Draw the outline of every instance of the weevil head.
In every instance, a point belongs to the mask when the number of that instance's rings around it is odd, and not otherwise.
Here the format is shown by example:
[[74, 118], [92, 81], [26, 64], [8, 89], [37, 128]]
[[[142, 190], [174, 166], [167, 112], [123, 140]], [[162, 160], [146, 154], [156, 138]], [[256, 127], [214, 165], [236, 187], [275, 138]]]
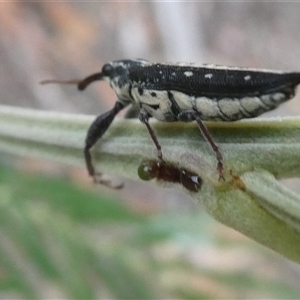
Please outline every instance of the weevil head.
[[103, 65], [101, 72], [93, 74], [78, 82], [78, 86], [79, 90], [83, 90], [90, 84], [95, 81], [102, 80], [108, 81], [114, 90], [116, 86], [117, 87], [121, 87], [126, 83], [127, 75], [127, 68], [126, 64], [122, 63], [122, 61], [113, 61]]
[[117, 80], [117, 79], [123, 83], [122, 81], [128, 81], [128, 75], [131, 69], [137, 66], [145, 65], [149, 64], [149, 62], [145, 60], [141, 59], [136, 59], [134, 60], [120, 60], [112, 61], [103, 65], [101, 73], [103, 77], [103, 79], [108, 81]]
[[131, 82], [129, 78], [129, 74], [133, 67], [144, 65], [150, 63], [148, 61], [141, 59], [137, 59], [135, 60], [118, 60], [107, 63], [103, 65], [101, 73], [103, 80], [107, 81], [114, 90], [120, 100], [131, 101], [130, 90]]
[[[131, 83], [129, 76], [130, 71], [137, 66], [141, 66], [151, 64], [147, 61], [142, 59], [137, 59], [135, 60], [119, 60], [110, 62], [103, 65], [101, 72], [93, 74], [80, 81], [76, 80], [68, 81], [64, 82], [60, 81], [55, 81], [55, 82], [77, 84], [79, 90], [83, 90], [94, 81], [103, 80], [107, 81], [110, 85], [117, 95], [119, 100], [126, 102], [134, 101], [130, 95]], [[51, 82], [54, 82], [53, 79]]]
[[132, 69], [137, 66], [143, 66], [151, 63], [147, 61], [142, 59], [137, 59], [133, 60], [119, 60], [110, 62], [103, 65], [101, 72], [96, 73], [89, 76], [81, 80], [73, 79], [75, 80], [45, 80], [40, 83], [43, 84], [47, 84], [51, 83], [62, 84], [76, 84], [79, 90], [84, 90], [92, 83], [96, 81], [103, 80], [107, 81], [114, 90], [120, 100], [127, 102], [132, 100], [130, 93], [131, 82], [128, 75]]

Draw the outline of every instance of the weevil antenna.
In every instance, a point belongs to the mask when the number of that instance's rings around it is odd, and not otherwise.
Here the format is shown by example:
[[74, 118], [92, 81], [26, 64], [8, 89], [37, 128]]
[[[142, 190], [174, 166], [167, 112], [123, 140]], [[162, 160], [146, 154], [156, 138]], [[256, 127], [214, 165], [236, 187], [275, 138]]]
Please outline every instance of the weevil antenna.
[[77, 79], [71, 80], [54, 80], [56, 79], [50, 80], [44, 80], [39, 83], [41, 84], [64, 84], [77, 85], [78, 89], [80, 90], [84, 90], [87, 86], [93, 82], [98, 80], [102, 80], [103, 76], [101, 72], [100, 73], [96, 73], [91, 75], [87, 77], [82, 80], [75, 80]]
[[90, 84], [95, 81], [102, 80], [103, 78], [103, 76], [101, 72], [100, 73], [96, 73], [91, 75], [87, 77], [81, 81], [77, 83], [78, 88], [79, 90], [83, 90]]

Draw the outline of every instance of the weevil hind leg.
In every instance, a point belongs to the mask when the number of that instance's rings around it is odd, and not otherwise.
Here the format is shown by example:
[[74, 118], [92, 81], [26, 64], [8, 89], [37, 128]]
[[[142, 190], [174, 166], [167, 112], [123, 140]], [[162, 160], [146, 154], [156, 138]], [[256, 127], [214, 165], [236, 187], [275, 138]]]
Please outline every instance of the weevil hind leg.
[[144, 124], [145, 124], [150, 136], [154, 143], [157, 149], [158, 159], [163, 162], [163, 155], [161, 146], [158, 141], [157, 137], [153, 129], [149, 123], [149, 117], [150, 117], [149, 113], [142, 108], [140, 110], [139, 116], [138, 116], [140, 121]]
[[86, 163], [87, 168], [89, 175], [93, 177], [95, 182], [97, 182], [97, 180], [95, 170], [92, 161], [90, 150], [103, 135], [107, 130], [111, 124], [118, 112], [123, 109], [125, 105], [119, 101], [117, 101], [112, 109], [97, 117], [90, 126], [88, 130], [85, 142], [84, 155]]
[[215, 153], [217, 161], [217, 168], [219, 175], [219, 182], [221, 179], [225, 181], [224, 174], [223, 158], [222, 153], [221, 153], [219, 148], [214, 141], [213, 138], [209, 132], [209, 131], [205, 125], [202, 121], [200, 115], [197, 111], [193, 110], [189, 110], [181, 113], [178, 115], [178, 119], [183, 122], [185, 122], [196, 121], [201, 132]]
[[216, 154], [217, 164], [217, 168], [219, 175], [219, 180], [221, 180], [221, 179], [225, 181], [224, 174], [223, 158], [222, 153], [221, 153], [219, 148], [215, 143], [207, 128], [203, 122], [198, 114], [196, 114], [195, 119], [198, 125], [201, 132], [204, 136], [208, 142], [215, 153]]

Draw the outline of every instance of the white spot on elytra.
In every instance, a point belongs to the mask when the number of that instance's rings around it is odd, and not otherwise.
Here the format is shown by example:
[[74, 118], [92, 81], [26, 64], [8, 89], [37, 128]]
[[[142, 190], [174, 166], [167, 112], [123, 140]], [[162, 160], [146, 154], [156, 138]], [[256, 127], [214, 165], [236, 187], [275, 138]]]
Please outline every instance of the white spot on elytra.
[[206, 73], [204, 77], [210, 79], [211, 79], [213, 75], [212, 73], [208, 73], [207, 75]]
[[251, 77], [252, 76], [248, 75], [244, 77], [244, 80], [247, 81], [251, 79]]
[[185, 71], [184, 74], [185, 76], [189, 77], [194, 75], [192, 71]]

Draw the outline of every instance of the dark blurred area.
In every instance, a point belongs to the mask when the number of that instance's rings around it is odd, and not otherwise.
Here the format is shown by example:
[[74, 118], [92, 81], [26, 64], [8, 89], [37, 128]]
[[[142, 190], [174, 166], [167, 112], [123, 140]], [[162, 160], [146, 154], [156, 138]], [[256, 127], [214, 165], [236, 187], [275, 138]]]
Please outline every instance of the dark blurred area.
[[[38, 2], [12, 2], [0, 3], [0, 59], [1, 67], [0, 78], [1, 104], [62, 112], [97, 115], [104, 112], [113, 106], [116, 96], [106, 83], [96, 83], [83, 92], [78, 92], [75, 86], [39, 85], [40, 81], [46, 79], [80, 79], [100, 70], [104, 63], [112, 60], [126, 58], [142, 58], [154, 61], [180, 61], [300, 71], [300, 3], [284, 2], [117, 2], [65, 2], [42, 1]], [[266, 250], [257, 250], [252, 242], [233, 231], [217, 224], [212, 224], [207, 221], [210, 227], [209, 233], [218, 235], [215, 241], [206, 236], [199, 240], [191, 238], [192, 234], [176, 236], [175, 240], [164, 245], [156, 244], [147, 260], [147, 265], [142, 268], [143, 256], [148, 251], [138, 253], [137, 261], [130, 257], [120, 264], [124, 267], [128, 261], [141, 264], [134, 269], [144, 274], [146, 279], [153, 280], [156, 271], [161, 281], [159, 287], [148, 285], [158, 293], [142, 294], [136, 286], [135, 292], [125, 294], [135, 296], [191, 298], [220, 298], [224, 297], [257, 298], [263, 296], [272, 298], [297, 295], [298, 290], [295, 278], [299, 278], [299, 269], [278, 256], [268, 260], [268, 254], [260, 254]], [[110, 194], [122, 200], [116, 200], [138, 216], [154, 217], [161, 212], [175, 214], [203, 213], [183, 192], [161, 189], [139, 182], [125, 181], [125, 188], [119, 192], [98, 188], [99, 194]], [[90, 186], [86, 170], [76, 170], [32, 160], [17, 159], [17, 166], [26, 173], [62, 174], [85, 187]], [[294, 99], [268, 115], [300, 115], [299, 94]], [[120, 293], [107, 292], [102, 292], [71, 293], [72, 297], [121, 298], [123, 289], [119, 289]], [[47, 292], [39, 293], [39, 297], [64, 296], [69, 294], [50, 292], [59, 288], [52, 281], [43, 284]], [[234, 244], [241, 248], [232, 251], [218, 249], [218, 242], [224, 246], [223, 234]], [[184, 282], [193, 289], [193, 293], [177, 291], [175, 285]], [[217, 267], [219, 271], [229, 269], [230, 276], [212, 274], [211, 267]], [[249, 260], [245, 258], [250, 250], [240, 251], [249, 246], [255, 249]], [[93, 286], [98, 286], [94, 275], [90, 274], [88, 282]], [[16, 292], [16, 296], [25, 298], [36, 294]], [[246, 276], [253, 263], [255, 270], [251, 279]], [[0, 293], [0, 298], [14, 298], [15, 294]], [[112, 236], [124, 233], [118, 226], [117, 231], [112, 230]], [[287, 277], [282, 282], [278, 279], [281, 270]], [[94, 235], [99, 239], [103, 237], [101, 233], [108, 239], [103, 230]], [[149, 271], [149, 265], [157, 263], [157, 269]], [[6, 277], [0, 266], [0, 280]], [[233, 292], [239, 278], [241, 287]], [[137, 229], [133, 225], [124, 236]], [[134, 241], [139, 245], [142, 234]], [[189, 268], [183, 270], [183, 264], [189, 264]], [[162, 270], [162, 265], [168, 265], [168, 270]], [[149, 241], [154, 237], [148, 232]], [[268, 283], [264, 287], [263, 282], [265, 278]], [[119, 275], [119, 266], [114, 270]], [[148, 231], [146, 224], [142, 231]], [[205, 272], [198, 271], [204, 266]], [[175, 243], [180, 239], [180, 247]], [[177, 262], [173, 257], [181, 257]], [[288, 294], [289, 287], [293, 292]], [[155, 227], [155, 220], [151, 226]]]

